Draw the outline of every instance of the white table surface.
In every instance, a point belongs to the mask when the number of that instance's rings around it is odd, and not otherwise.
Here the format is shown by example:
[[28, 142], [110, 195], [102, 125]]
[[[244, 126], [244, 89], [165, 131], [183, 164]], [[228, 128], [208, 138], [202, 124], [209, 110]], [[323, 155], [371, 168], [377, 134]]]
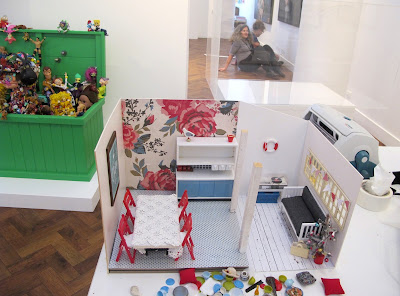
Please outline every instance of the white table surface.
[[152, 196], [146, 195], [140, 195], [137, 197], [135, 222], [133, 240], [133, 247], [139, 251], [143, 251], [143, 249], [157, 249], [177, 247], [181, 246], [180, 235], [179, 213], [177, 196], [174, 194], [170, 195], [156, 195]]
[[[381, 223], [379, 217], [385, 214], [384, 212], [378, 213], [370, 212], [356, 205], [349, 228], [338, 263], [335, 269], [308, 270], [318, 279], [313, 285], [302, 287], [295, 278], [295, 274], [301, 271], [261, 272], [257, 273], [249, 272], [257, 279], [265, 280], [265, 276], [273, 276], [277, 278], [281, 273], [294, 280], [294, 285], [302, 288], [305, 296], [320, 296], [325, 294], [320, 278], [340, 278], [342, 286], [346, 293], [345, 295], [355, 296], [400, 295], [400, 229]], [[141, 294], [147, 296], [156, 295], [158, 290], [165, 285], [166, 278], [172, 278], [179, 283], [179, 273], [107, 273], [105, 254], [103, 247], [88, 295], [129, 295], [130, 286], [136, 285], [140, 288]], [[277, 293], [278, 296], [285, 295], [282, 291]], [[254, 295], [254, 291], [245, 295]]]

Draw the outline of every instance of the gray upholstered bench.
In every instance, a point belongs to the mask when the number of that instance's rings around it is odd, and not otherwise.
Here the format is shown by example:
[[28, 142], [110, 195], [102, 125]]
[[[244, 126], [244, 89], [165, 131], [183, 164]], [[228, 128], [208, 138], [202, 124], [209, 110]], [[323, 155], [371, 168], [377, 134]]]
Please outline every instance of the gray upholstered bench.
[[320, 219], [325, 220], [326, 216], [307, 186], [303, 188], [299, 187], [295, 187], [295, 190], [290, 193], [291, 187], [283, 191], [280, 205], [283, 216], [296, 236], [298, 241], [306, 239], [308, 233], [313, 232], [317, 234], [321, 231], [321, 227], [316, 222]]

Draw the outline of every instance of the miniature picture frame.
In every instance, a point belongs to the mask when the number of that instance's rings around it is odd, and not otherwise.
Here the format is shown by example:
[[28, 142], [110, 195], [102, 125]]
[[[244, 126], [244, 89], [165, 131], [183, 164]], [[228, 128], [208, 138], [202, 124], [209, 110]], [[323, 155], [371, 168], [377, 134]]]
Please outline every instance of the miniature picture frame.
[[110, 139], [106, 148], [107, 161], [109, 180], [111, 206], [113, 206], [118, 192], [120, 181], [119, 171], [118, 154], [117, 141], [116, 136], [116, 132], [115, 130], [112, 134]]

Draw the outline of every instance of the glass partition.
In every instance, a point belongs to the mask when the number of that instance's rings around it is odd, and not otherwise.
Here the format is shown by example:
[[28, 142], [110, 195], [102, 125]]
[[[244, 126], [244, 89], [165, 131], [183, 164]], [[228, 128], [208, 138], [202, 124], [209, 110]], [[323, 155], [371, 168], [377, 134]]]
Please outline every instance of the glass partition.
[[[358, 0], [346, 1], [332, 0], [328, 1], [312, 0], [237, 0], [234, 4], [236, 10], [225, 3], [234, 1], [222, 1], [210, 0], [209, 34], [207, 53], [207, 78], [215, 99], [236, 100], [277, 107], [285, 105], [308, 106], [315, 103], [331, 105], [362, 123], [363, 126], [383, 142], [392, 145], [400, 145], [400, 133], [396, 119], [400, 109], [400, 74], [400, 39], [394, 37], [393, 32], [400, 30], [400, 2], [392, 0]], [[251, 29], [256, 19], [260, 19], [266, 28], [258, 38], [261, 44], [268, 44], [278, 56], [285, 77], [268, 77], [262, 67], [252, 72], [244, 72], [236, 65], [229, 63], [226, 71], [218, 72], [218, 68], [224, 67], [231, 45], [229, 38], [235, 26], [245, 22]]]

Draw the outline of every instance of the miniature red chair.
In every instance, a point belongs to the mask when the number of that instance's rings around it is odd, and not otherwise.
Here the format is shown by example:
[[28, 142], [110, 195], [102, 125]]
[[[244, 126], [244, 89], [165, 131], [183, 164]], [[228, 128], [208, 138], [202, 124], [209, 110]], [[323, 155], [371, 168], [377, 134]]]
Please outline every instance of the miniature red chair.
[[119, 251], [116, 260], [118, 262], [123, 251], [123, 249], [125, 249], [128, 255], [130, 261], [133, 265], [135, 258], [136, 252], [135, 248], [133, 251], [133, 255], [132, 255], [130, 250], [132, 249], [132, 241], [133, 235], [131, 231], [130, 230], [127, 219], [125, 215], [122, 215], [119, 225], [118, 229], [118, 233], [121, 239], [121, 241], [119, 247]]
[[188, 205], [188, 195], [187, 190], [185, 190], [178, 205], [179, 208], [181, 208], [181, 212], [179, 218], [179, 222], [183, 219], [184, 223], [185, 222], [188, 216], [186, 212], [186, 209]]
[[132, 223], [133, 227], [134, 225], [135, 217], [134, 217], [130, 208], [130, 206], [136, 207], [135, 203], [131, 194], [128, 188], [127, 187], [126, 192], [124, 198], [123, 203], [126, 209], [126, 215], [131, 219]]
[[[193, 214], [189, 213], [183, 226], [181, 230], [181, 235], [183, 238], [181, 248], [183, 249], [185, 245], [186, 245], [188, 249], [191, 256], [192, 260], [195, 260], [193, 249], [194, 245], [191, 237], [192, 225], [192, 215]], [[178, 257], [174, 260], [176, 261], [180, 258]]]

